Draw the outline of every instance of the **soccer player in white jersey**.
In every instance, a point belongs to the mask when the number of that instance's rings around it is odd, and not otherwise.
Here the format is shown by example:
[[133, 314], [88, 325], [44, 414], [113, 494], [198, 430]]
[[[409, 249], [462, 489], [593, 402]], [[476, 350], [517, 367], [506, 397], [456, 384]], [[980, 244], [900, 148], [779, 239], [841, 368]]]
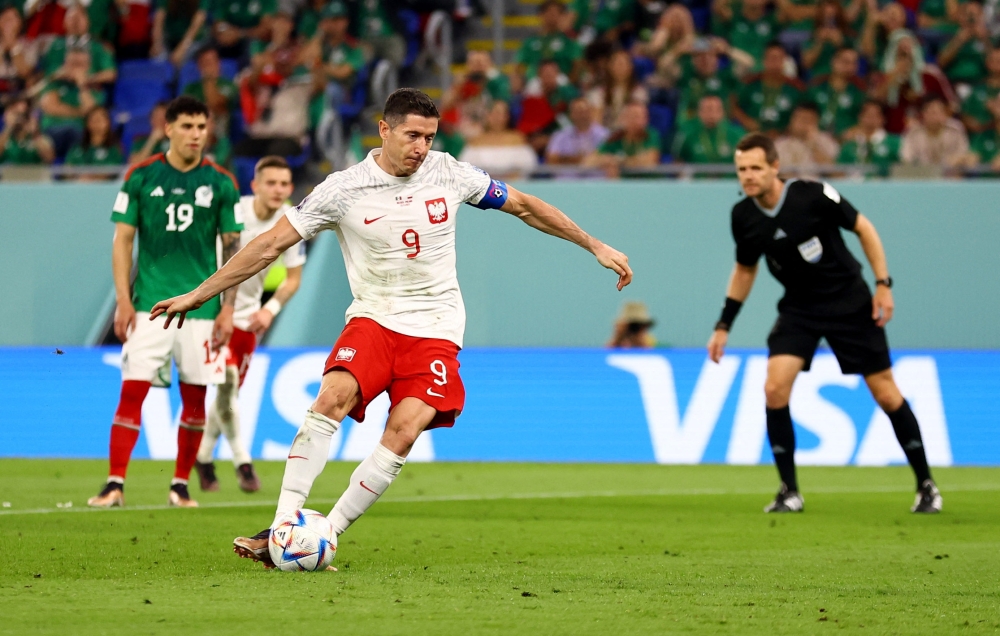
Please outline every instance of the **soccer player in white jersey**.
[[[331, 438], [347, 415], [362, 422], [367, 404], [386, 390], [392, 403], [385, 430], [373, 453], [355, 469], [348, 487], [329, 515], [337, 535], [341, 534], [373, 504], [399, 474], [417, 437], [426, 429], [452, 425], [464, 406], [465, 391], [459, 376], [457, 355], [464, 335], [465, 312], [456, 274], [455, 223], [459, 207], [463, 201], [481, 209], [498, 209], [514, 215], [536, 229], [574, 243], [594, 254], [600, 264], [618, 274], [619, 291], [633, 278], [626, 255], [590, 236], [554, 206], [489, 177], [486, 173], [447, 154], [430, 150], [441, 117], [431, 99], [416, 89], [403, 88], [388, 96], [378, 130], [384, 143], [359, 164], [330, 176], [270, 230], [248, 244], [215, 274], [190, 293], [159, 302], [151, 314], [183, 323], [185, 314], [263, 269], [287, 248], [328, 228], [339, 237], [354, 300], [346, 312], [347, 324], [328, 358], [318, 394], [290, 448], [275, 517], [300, 509], [328, 459]], [[236, 554], [270, 564], [267, 529], [251, 537], [239, 537], [233, 542]]]
[[[233, 317], [233, 334], [229, 342], [225, 382], [219, 385], [216, 400], [207, 408], [206, 429], [199, 448], [195, 465], [203, 491], [217, 491], [219, 484], [212, 459], [220, 434], [224, 434], [231, 448], [239, 486], [244, 492], [256, 492], [261, 486], [253, 468], [250, 455], [240, 436], [240, 424], [237, 394], [245, 379], [258, 339], [266, 332], [281, 309], [296, 293], [301, 283], [302, 268], [306, 259], [305, 243], [301, 241], [284, 252], [283, 261], [287, 274], [267, 303], [261, 306], [264, 283], [271, 267], [265, 268], [241, 284], [238, 289]], [[286, 160], [279, 156], [266, 156], [257, 162], [251, 184], [254, 195], [240, 197], [239, 205], [245, 225], [239, 239], [243, 245], [272, 228], [290, 207], [286, 202], [293, 190], [292, 172]]]

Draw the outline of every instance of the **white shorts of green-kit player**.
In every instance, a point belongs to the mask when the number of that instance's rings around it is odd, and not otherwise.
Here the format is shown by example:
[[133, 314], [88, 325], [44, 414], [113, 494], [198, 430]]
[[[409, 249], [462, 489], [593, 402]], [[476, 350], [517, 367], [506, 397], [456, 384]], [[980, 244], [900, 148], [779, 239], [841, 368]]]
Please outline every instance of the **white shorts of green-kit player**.
[[225, 381], [225, 369], [228, 352], [225, 347], [220, 351], [211, 351], [211, 342], [214, 320], [187, 318], [179, 330], [173, 322], [169, 329], [164, 329], [165, 314], [150, 322], [148, 312], [137, 312], [136, 327], [123, 345], [121, 369], [123, 380], [135, 380], [151, 382], [155, 386], [168, 386], [170, 382], [170, 363], [172, 358], [177, 368], [180, 381], [186, 384], [199, 385], [220, 384]]

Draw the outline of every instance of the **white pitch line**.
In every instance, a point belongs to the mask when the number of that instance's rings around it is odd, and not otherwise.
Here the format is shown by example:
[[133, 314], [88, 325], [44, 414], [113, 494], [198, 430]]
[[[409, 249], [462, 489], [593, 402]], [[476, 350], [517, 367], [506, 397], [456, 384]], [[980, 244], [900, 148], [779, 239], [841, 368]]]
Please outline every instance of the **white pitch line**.
[[[774, 489], [749, 489], [737, 490], [715, 489], [669, 489], [665, 490], [630, 491], [594, 491], [533, 493], [485, 494], [391, 497], [381, 500], [383, 504], [400, 503], [463, 502], [515, 500], [573, 499], [586, 498], [696, 496], [743, 495], [770, 495]], [[138, 505], [109, 509], [82, 507], [61, 508], [9, 509], [0, 510], [0, 517], [5, 516], [36, 514], [100, 512], [154, 511], [173, 510], [178, 508], [167, 505]], [[910, 488], [894, 486], [858, 487], [860, 488], [822, 487], [810, 488], [806, 494], [849, 494], [913, 492]], [[276, 501], [244, 501], [240, 502], [210, 502], [201, 504], [199, 508], [210, 509], [272, 507]], [[945, 488], [944, 493], [960, 492], [1000, 491], [1000, 483], [981, 483]], [[308, 504], [335, 504], [337, 499], [310, 499]]]

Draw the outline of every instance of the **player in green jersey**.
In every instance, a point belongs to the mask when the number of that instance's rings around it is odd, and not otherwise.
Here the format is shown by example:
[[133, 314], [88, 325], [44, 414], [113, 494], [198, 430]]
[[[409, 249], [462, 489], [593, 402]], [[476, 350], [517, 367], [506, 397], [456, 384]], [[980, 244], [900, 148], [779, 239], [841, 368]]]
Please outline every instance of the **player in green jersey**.
[[[178, 368], [182, 401], [176, 465], [168, 500], [171, 505], [186, 507], [198, 506], [188, 495], [187, 482], [204, 431], [206, 385], [225, 381], [225, 347], [232, 333], [236, 288], [226, 291], [221, 302], [216, 298], [193, 312], [180, 330], [163, 330], [163, 320], [149, 321], [149, 313], [157, 300], [189, 290], [217, 270], [216, 236], [222, 235], [223, 263], [238, 250], [242, 219], [238, 208], [239, 194], [233, 176], [201, 155], [207, 140], [208, 106], [189, 96], [178, 97], [167, 106], [165, 133], [170, 143], [167, 153], [159, 153], [131, 168], [114, 203], [111, 220], [116, 224], [112, 258], [117, 304], [114, 321], [115, 335], [123, 342], [121, 398], [111, 427], [109, 478], [102, 492], [87, 502], [93, 507], [123, 506], [123, 486], [129, 460], [139, 434], [142, 404], [151, 385], [169, 386], [171, 358]], [[136, 236], [140, 237], [134, 290], [130, 290], [133, 244]]]

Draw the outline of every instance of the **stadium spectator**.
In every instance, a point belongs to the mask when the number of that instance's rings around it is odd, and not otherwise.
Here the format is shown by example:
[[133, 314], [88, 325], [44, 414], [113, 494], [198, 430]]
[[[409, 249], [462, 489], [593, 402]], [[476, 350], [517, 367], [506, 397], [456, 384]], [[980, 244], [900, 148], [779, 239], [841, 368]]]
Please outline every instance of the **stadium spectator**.
[[517, 128], [527, 136], [532, 146], [540, 156], [543, 153], [551, 135], [562, 125], [566, 125], [565, 114], [568, 110], [570, 102], [578, 96], [578, 91], [559, 71], [558, 65], [552, 60], [547, 60], [540, 65], [537, 77], [530, 81], [525, 89], [522, 101], [522, 114]]
[[992, 129], [994, 116], [989, 105], [1000, 93], [1000, 49], [992, 49], [986, 58], [987, 75], [984, 80], [972, 87], [971, 94], [962, 102], [961, 117], [963, 123], [970, 134], [980, 133]]
[[119, 28], [119, 16], [128, 6], [126, 0], [92, 0], [86, 1], [76, 0], [71, 4], [78, 4], [86, 9], [90, 35], [97, 40], [109, 43], [115, 42]]
[[207, 121], [207, 139], [204, 151], [204, 156], [222, 166], [228, 168], [232, 155], [232, 146], [228, 135], [223, 134], [219, 134], [219, 129], [215, 122], [214, 117], [210, 116]]
[[40, 95], [39, 106], [42, 112], [41, 125], [43, 131], [52, 139], [59, 157], [64, 157], [67, 151], [81, 139], [83, 131], [85, 114], [98, 105], [104, 105], [105, 93], [92, 87], [90, 83], [91, 56], [87, 48], [71, 48], [65, 52], [65, 61], [59, 71], [53, 75]]
[[[680, 128], [697, 117], [701, 98], [707, 95], [716, 95], [722, 99], [724, 106], [728, 105], [731, 96], [737, 93], [741, 84], [733, 72], [733, 64], [725, 68], [720, 67], [719, 47], [715, 42], [721, 42], [720, 38], [707, 39], [703, 37], [695, 42], [691, 55], [682, 57], [674, 72], [680, 76], [676, 83], [679, 88], [679, 96], [676, 120], [676, 126]], [[735, 55], [747, 55], [741, 52], [730, 51]]]
[[705, 94], [699, 100], [697, 118], [678, 130], [674, 140], [672, 154], [675, 162], [693, 164], [718, 164], [731, 162], [738, 141], [746, 133], [737, 125], [726, 120], [723, 98], [715, 94]]
[[593, 105], [586, 99], [581, 97], [573, 100], [570, 105], [569, 116], [572, 126], [560, 130], [552, 135], [546, 150], [546, 163], [566, 165], [580, 165], [586, 158], [597, 150], [610, 134], [607, 128], [597, 122]]
[[663, 14], [668, 10], [671, 5], [661, 0], [637, 0], [635, 7], [634, 18], [634, 29], [636, 36], [637, 42], [648, 42], [654, 31], [659, 27]]
[[936, 50], [953, 36], [957, 29], [957, 24], [960, 20], [960, 5], [963, 0], [920, 0], [917, 14], [916, 22], [921, 38], [929, 44], [932, 51]]
[[839, 138], [843, 133], [855, 124], [859, 116], [862, 104], [866, 101], [866, 93], [862, 82], [858, 75], [859, 58], [857, 50], [845, 47], [838, 50], [833, 58], [830, 75], [810, 89], [807, 94], [807, 99], [815, 103], [820, 111], [820, 128]]
[[594, 88], [588, 93], [588, 98], [596, 110], [597, 119], [606, 127], [612, 127], [616, 124], [625, 104], [630, 102], [649, 103], [649, 96], [645, 87], [639, 82], [636, 76], [632, 58], [628, 52], [620, 50], [612, 55], [606, 79], [601, 85]]
[[587, 44], [599, 39], [610, 42], [619, 42], [634, 31], [635, 7], [635, 0], [605, 0], [598, 2], [591, 0], [570, 0], [570, 9], [561, 19], [560, 23], [564, 28], [569, 25], [579, 34], [580, 43]]
[[357, 0], [358, 10], [355, 24], [358, 36], [368, 52], [369, 60], [374, 59], [388, 60], [395, 68], [401, 67], [406, 58], [406, 43], [396, 23], [398, 17], [389, 8], [397, 3], [384, 0]]
[[[150, 0], [114, 0], [115, 8], [110, 14], [118, 17], [114, 29], [116, 36], [112, 39], [115, 43], [116, 56], [119, 62], [126, 60], [149, 58], [152, 44], [152, 31], [151, 26], [154, 9], [150, 6]], [[94, 23], [92, 3], [91, 8], [91, 22]]]
[[52, 164], [56, 155], [53, 143], [41, 130], [37, 119], [33, 116], [29, 100], [23, 97], [16, 99], [7, 106], [3, 113], [4, 128], [0, 133], [0, 163], [10, 165], [33, 165]]
[[830, 74], [834, 55], [843, 48], [853, 48], [855, 35], [848, 19], [845, 9], [838, 0], [820, 0], [817, 6], [812, 37], [802, 53], [802, 64], [812, 77]]
[[870, 11], [863, 30], [859, 44], [859, 48], [875, 68], [888, 72], [894, 65], [896, 52], [903, 43], [907, 44], [915, 58], [918, 57], [922, 66], [924, 58], [919, 40], [907, 27], [907, 17], [905, 8], [896, 1], [885, 6], [879, 11]]
[[231, 114], [239, 108], [240, 104], [239, 89], [235, 83], [221, 75], [220, 59], [217, 51], [211, 47], [206, 47], [199, 52], [196, 58], [200, 79], [183, 87], [182, 94], [191, 96], [205, 103], [209, 108], [211, 114], [218, 126], [224, 134], [231, 129], [229, 125]]
[[982, 82], [986, 75], [985, 58], [993, 47], [985, 20], [981, 3], [975, 0], [971, 0], [961, 5], [959, 10], [960, 26], [954, 36], [939, 53], [937, 59], [938, 66], [943, 70], [951, 83], [961, 92], [967, 93], [973, 86]]
[[38, 59], [36, 46], [23, 35], [23, 20], [19, 9], [14, 6], [0, 7], [0, 97], [18, 93], [26, 88], [31, 82]]
[[647, 105], [639, 103], [629, 103], [621, 115], [620, 126], [599, 148], [597, 152], [586, 159], [583, 165], [601, 167], [613, 178], [619, 176], [622, 168], [650, 168], [659, 164], [661, 149], [661, 139], [657, 130], [649, 126], [649, 118]]
[[929, 98], [940, 98], [947, 103], [952, 111], [956, 112], [960, 111], [960, 105], [946, 77], [937, 67], [924, 64], [920, 48], [910, 38], [900, 41], [888, 72], [877, 74], [870, 94], [885, 105], [886, 127], [889, 132], [895, 134], [902, 134], [907, 128], [909, 121], [915, 117], [922, 103]]
[[300, 40], [304, 42], [313, 38], [316, 34], [325, 9], [330, 3], [326, 0], [308, 0], [303, 3], [296, 3], [301, 4], [301, 8], [293, 7], [286, 7], [284, 2], [279, 2], [279, 11], [291, 15], [296, 15], [296, 34]]
[[68, 52], [72, 49], [82, 49], [88, 52], [90, 66], [84, 82], [89, 86], [94, 87], [113, 83], [118, 77], [113, 53], [107, 45], [93, 38], [89, 32], [89, 19], [86, 11], [79, 5], [73, 4], [65, 12], [65, 36], [56, 38], [47, 49], [41, 62], [43, 71], [52, 78], [57, 79], [66, 78], [71, 71], [67, 68]]
[[944, 169], [957, 167], [965, 161], [969, 148], [969, 143], [965, 130], [957, 120], [950, 117], [948, 106], [944, 100], [936, 97], [927, 100], [921, 111], [921, 121], [912, 125], [903, 138], [900, 155], [903, 162], [910, 165], [938, 167]]
[[442, 120], [450, 122], [460, 133], [470, 137], [481, 133], [486, 115], [493, 101], [510, 101], [511, 95], [510, 83], [507, 77], [496, 68], [488, 51], [467, 51], [465, 71], [462, 75], [456, 77], [451, 88], [444, 97], [441, 110]]
[[[66, 164], [77, 166], [122, 166], [124, 162], [119, 140], [113, 129], [110, 115], [106, 107], [96, 106], [87, 113], [84, 130], [81, 143], [71, 148], [66, 157]], [[112, 180], [116, 178], [117, 174], [82, 174], [76, 178], [81, 181], [93, 181]]]
[[787, 133], [779, 137], [775, 142], [781, 162], [782, 169], [809, 175], [818, 167], [833, 164], [840, 152], [839, 145], [832, 135], [821, 130], [819, 126], [820, 114], [815, 104], [805, 102], [796, 107], [791, 117]]
[[[334, 0], [325, 6], [320, 17], [319, 28], [308, 46], [312, 51], [306, 51], [307, 56], [312, 55], [321, 61], [322, 76], [318, 81], [325, 81], [326, 106], [335, 109], [351, 100], [353, 90], [359, 75], [365, 65], [365, 53], [349, 35], [350, 20], [346, 5], [338, 0]], [[314, 126], [318, 118], [311, 115], [311, 122]]]
[[157, 58], [168, 57], [175, 66], [179, 66], [186, 60], [193, 45], [207, 37], [206, 26], [211, 0], [154, 0], [155, 7], [152, 30], [152, 44], [150, 50], [150, 57]]
[[768, 0], [744, 0], [738, 4], [738, 11], [733, 10], [733, 0], [714, 0], [713, 5], [713, 32], [724, 39], [735, 50], [744, 53], [752, 59], [751, 70], [759, 73], [763, 67], [764, 52], [768, 45], [775, 40], [779, 32], [777, 16], [767, 10]]
[[271, 22], [277, 10], [276, 0], [255, 0], [248, 2], [225, 0], [211, 0], [210, 12], [213, 19], [212, 36], [222, 57], [227, 58], [243, 58], [246, 46], [255, 40], [267, 40], [271, 33]]
[[779, 39], [786, 48], [794, 52], [799, 51], [803, 44], [808, 41], [814, 29], [818, 0], [775, 0], [778, 18], [782, 26], [782, 31], [779, 35]]
[[677, 59], [689, 52], [697, 37], [694, 21], [690, 11], [683, 4], [672, 4], [662, 15], [658, 27], [651, 35], [648, 41], [638, 42], [633, 48], [633, 53], [656, 60], [657, 69], [668, 69], [674, 65]]
[[786, 129], [792, 111], [802, 98], [802, 84], [796, 79], [785, 76], [785, 66], [786, 50], [780, 43], [773, 42], [765, 49], [762, 74], [750, 79], [733, 101], [732, 113], [742, 127], [751, 132], [759, 131], [775, 136]]
[[497, 100], [493, 102], [485, 122], [483, 133], [468, 140], [458, 159], [474, 164], [498, 179], [509, 179], [528, 175], [536, 166], [538, 161], [536, 151], [528, 143], [524, 134], [510, 126], [510, 109], [506, 102]]
[[[460, 156], [465, 146], [465, 141], [466, 137], [458, 131], [457, 126], [453, 121], [448, 121], [443, 116], [439, 123], [438, 131], [433, 140], [432, 149], [441, 152], [445, 152], [456, 158]], [[358, 155], [364, 157], [362, 152]]]
[[[582, 70], [575, 83], [585, 91], [604, 82], [607, 76], [611, 57], [618, 48], [612, 44], [604, 41], [597, 41], [588, 45], [584, 51]], [[514, 75], [511, 80], [516, 80], [518, 76]], [[514, 93], [521, 92], [515, 88]]]
[[155, 154], [167, 152], [170, 140], [166, 138], [165, 128], [166, 124], [166, 112], [167, 102], [160, 102], [154, 106], [149, 116], [150, 134], [137, 136], [131, 141], [128, 160], [130, 164], [135, 164], [143, 161]]
[[995, 98], [989, 101], [988, 106], [993, 116], [993, 123], [990, 128], [973, 136], [970, 143], [970, 151], [967, 155], [965, 164], [969, 166], [988, 165], [993, 173], [1000, 172], [1000, 99]]
[[574, 80], [578, 77], [582, 63], [583, 51], [580, 45], [560, 30], [566, 8], [559, 0], [547, 0], [540, 5], [539, 12], [541, 21], [538, 34], [524, 40], [516, 56], [519, 75], [527, 80], [536, 76], [542, 62], [551, 60], [556, 62], [561, 72]]
[[313, 73], [301, 63], [309, 54], [309, 47], [300, 47], [292, 37], [293, 23], [286, 14], [277, 14], [268, 21], [271, 37], [269, 42], [255, 41], [249, 46], [252, 54], [249, 72], [241, 84], [241, 99], [247, 136], [233, 147], [234, 154], [241, 156], [258, 157], [275, 154], [286, 157], [301, 154], [301, 144], [310, 125], [310, 104], [313, 98], [323, 92], [326, 86], [325, 67], [314, 67]]
[[900, 152], [901, 140], [899, 136], [888, 133], [884, 127], [885, 118], [880, 103], [868, 101], [862, 105], [857, 125], [849, 131], [841, 148], [838, 163], [849, 164], [876, 165], [882, 177], [888, 175], [890, 167], [900, 161]]
[[637, 301], [625, 301], [622, 306], [619, 314], [614, 323], [612, 336], [606, 346], [614, 348], [623, 348], [650, 349], [656, 347], [656, 340], [649, 331], [656, 324], [644, 302]]
[[[49, 44], [55, 37], [65, 35], [65, 14], [68, 6], [58, 0], [38, 0], [19, 3], [23, 10], [23, 15], [26, 23], [25, 34], [31, 41], [37, 41], [43, 45]], [[13, 1], [6, 4], [15, 4]]]

